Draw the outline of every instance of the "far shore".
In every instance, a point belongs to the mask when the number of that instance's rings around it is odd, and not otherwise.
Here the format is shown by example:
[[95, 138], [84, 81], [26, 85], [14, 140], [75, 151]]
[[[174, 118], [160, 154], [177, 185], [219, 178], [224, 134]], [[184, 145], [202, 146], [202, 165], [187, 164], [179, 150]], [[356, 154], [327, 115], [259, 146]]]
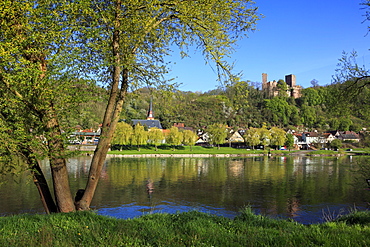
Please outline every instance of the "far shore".
[[247, 157], [270, 156], [268, 157], [277, 156], [337, 156], [337, 157], [341, 156], [350, 155], [346, 153], [316, 154], [312, 154], [310, 150], [300, 150], [298, 151], [292, 151], [288, 153], [256, 153], [234, 154], [116, 154], [118, 153], [113, 154], [108, 152], [107, 157], [114, 157], [137, 158], [171, 158], [169, 157], [178, 158], [192, 158], [192, 157], [196, 158], [225, 157]]
[[172, 157], [197, 157], [201, 158], [214, 157], [239, 157], [258, 156], [267, 156], [264, 154], [112, 154], [108, 153], [106, 157], [116, 157], [135, 158], [146, 157], [150, 158], [157, 157], [165, 157], [163, 158]]
[[[331, 156], [336, 157], [348, 155], [370, 155], [370, 149], [340, 149], [339, 151], [327, 150], [276, 150], [270, 149], [262, 150], [260, 149], [250, 150], [238, 148], [224, 147], [219, 148], [215, 147], [207, 147], [195, 146], [191, 148], [187, 146], [176, 146], [178, 147], [163, 146], [156, 149], [151, 146], [142, 146], [138, 152], [137, 147], [132, 147], [130, 146], [120, 151], [118, 150], [108, 151], [107, 157], [143, 158], [165, 158], [176, 157], [180, 158], [191, 157], [197, 158], [220, 157], [244, 157], [267, 156], [275, 157], [276, 156]], [[68, 147], [70, 150], [81, 151], [88, 155], [92, 155], [96, 147], [95, 145], [72, 145]]]

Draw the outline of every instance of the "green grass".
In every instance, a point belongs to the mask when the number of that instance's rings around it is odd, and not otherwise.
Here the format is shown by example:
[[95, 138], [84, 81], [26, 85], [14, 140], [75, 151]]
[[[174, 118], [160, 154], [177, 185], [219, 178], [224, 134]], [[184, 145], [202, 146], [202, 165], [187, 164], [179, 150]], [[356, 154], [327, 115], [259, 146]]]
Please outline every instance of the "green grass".
[[[121, 151], [117, 150], [108, 152], [110, 154], [124, 154], [129, 155], [152, 154], [207, 154], [211, 155], [224, 154], [240, 155], [257, 154], [268, 154], [268, 150], [251, 150], [241, 149], [226, 147], [220, 147], [220, 150], [216, 147], [209, 147], [193, 146], [191, 151], [190, 146], [176, 146], [175, 149], [171, 146], [159, 146], [157, 152], [154, 146], [149, 146], [148, 145], [140, 147], [140, 151], [138, 151], [137, 147], [127, 147]], [[279, 150], [277, 151], [274, 150], [269, 152], [272, 154], [278, 154], [280, 155], [289, 153], [289, 151], [281, 151]]]
[[366, 155], [370, 155], [370, 148], [355, 148], [353, 149], [351, 150], [353, 151], [347, 151], [347, 153], [358, 154]]
[[247, 208], [238, 217], [231, 219], [193, 211], [179, 214], [149, 214], [138, 218], [125, 220], [106, 217], [97, 215], [91, 212], [80, 212], [64, 214], [44, 215], [19, 215], [0, 218], [0, 246], [370, 246], [370, 212], [358, 212], [333, 222], [311, 225], [304, 225], [288, 220], [278, 220], [254, 214]]
[[312, 151], [307, 154], [310, 155], [331, 155], [346, 154], [342, 151], [338, 151], [328, 150], [314, 150], [316, 151]]

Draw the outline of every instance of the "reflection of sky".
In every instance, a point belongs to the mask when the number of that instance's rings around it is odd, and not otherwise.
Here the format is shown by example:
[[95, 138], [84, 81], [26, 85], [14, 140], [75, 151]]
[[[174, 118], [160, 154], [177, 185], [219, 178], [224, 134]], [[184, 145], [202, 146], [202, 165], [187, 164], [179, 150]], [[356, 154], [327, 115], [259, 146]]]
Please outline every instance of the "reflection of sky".
[[139, 205], [135, 203], [125, 204], [119, 207], [111, 208], [101, 208], [97, 210], [98, 214], [103, 215], [124, 219], [135, 218], [148, 214], [160, 213], [164, 213], [173, 214], [191, 211], [196, 211], [231, 218], [233, 218], [239, 214], [237, 212], [225, 210], [224, 208], [217, 208], [204, 205], [186, 205], [186, 202], [182, 202], [181, 205], [173, 202], [162, 201], [161, 204], [155, 205]]
[[[97, 214], [123, 219], [136, 218], [147, 214], [164, 213], [172, 214], [193, 211], [207, 213], [228, 218], [234, 218], [241, 213], [238, 212], [227, 210], [221, 207], [219, 208], [199, 204], [189, 205], [185, 202], [178, 203], [164, 201], [160, 204], [152, 205], [140, 205], [136, 203], [124, 204], [119, 207], [109, 208], [103, 208], [97, 209]], [[258, 206], [254, 205], [250, 205], [254, 213], [265, 215], [277, 219], [284, 219], [291, 218], [296, 221], [303, 224], [313, 224], [322, 223], [327, 221], [336, 219], [341, 216], [351, 213], [354, 209], [361, 210], [366, 210], [366, 207], [355, 207], [354, 205], [342, 204], [335, 205], [325, 204], [320, 204], [318, 205], [302, 205], [299, 211], [293, 216], [281, 214], [269, 214], [269, 212], [262, 212]]]

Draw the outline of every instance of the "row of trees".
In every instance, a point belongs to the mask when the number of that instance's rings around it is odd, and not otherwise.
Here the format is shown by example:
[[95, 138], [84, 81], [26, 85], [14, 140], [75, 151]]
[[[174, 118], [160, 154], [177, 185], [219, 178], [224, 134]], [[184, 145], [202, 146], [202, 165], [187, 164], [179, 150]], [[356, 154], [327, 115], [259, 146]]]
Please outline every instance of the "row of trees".
[[[140, 152], [140, 146], [148, 144], [154, 145], [157, 151], [158, 146], [164, 143], [175, 146], [182, 145], [190, 146], [191, 150], [199, 138], [197, 134], [190, 130], [180, 130], [174, 126], [164, 133], [161, 129], [155, 128], [151, 128], [147, 131], [144, 127], [138, 124], [133, 127], [131, 125], [124, 122], [118, 122], [116, 131], [113, 136], [112, 145], [118, 145], [121, 151], [123, 146], [129, 145], [133, 146], [137, 146]], [[243, 136], [245, 143], [253, 148], [258, 145], [267, 146], [273, 146], [277, 147], [287, 145], [290, 149], [293, 145], [293, 136], [287, 133], [282, 129], [275, 127], [268, 130], [265, 124], [262, 128], [250, 128], [245, 132]], [[205, 141], [212, 145], [217, 145], [219, 147], [227, 142], [227, 140], [235, 132], [223, 124], [212, 124], [206, 128], [205, 132], [206, 136]]]
[[246, 132], [244, 136], [244, 138], [247, 144], [253, 147], [257, 145], [267, 146], [273, 146], [277, 147], [281, 146], [286, 145], [290, 148], [293, 147], [294, 142], [293, 137], [291, 134], [287, 134], [284, 130], [276, 127], [272, 127], [269, 131], [265, 125], [263, 127], [259, 128], [249, 128]]
[[182, 144], [190, 147], [194, 146], [198, 138], [197, 134], [190, 130], [179, 131], [177, 127], [170, 128], [168, 133], [164, 134], [163, 130], [159, 129], [155, 127], [151, 128], [147, 131], [144, 126], [140, 125], [139, 123], [133, 127], [125, 122], [119, 122], [118, 124], [111, 143], [120, 147], [120, 150], [122, 150], [122, 146], [128, 145], [137, 146], [140, 152], [140, 146], [148, 144], [154, 145], [157, 152], [157, 147], [165, 142], [170, 145], [177, 146]]

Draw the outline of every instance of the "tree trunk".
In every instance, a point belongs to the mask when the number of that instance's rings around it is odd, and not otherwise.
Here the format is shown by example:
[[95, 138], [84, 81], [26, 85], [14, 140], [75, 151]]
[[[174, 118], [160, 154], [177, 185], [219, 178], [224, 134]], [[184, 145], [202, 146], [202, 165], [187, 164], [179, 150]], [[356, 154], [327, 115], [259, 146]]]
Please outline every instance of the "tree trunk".
[[69, 184], [68, 172], [67, 170], [66, 161], [64, 157], [65, 153], [64, 145], [59, 124], [52, 103], [50, 107], [44, 116], [46, 124], [47, 129], [49, 134], [48, 138], [49, 157], [52, 177], [53, 181], [54, 189], [54, 195], [56, 200], [57, 206], [60, 212], [70, 212], [75, 210], [75, 209]]
[[[127, 90], [128, 82], [128, 77], [127, 70], [124, 70], [123, 76], [123, 80], [121, 88], [119, 95], [113, 92], [116, 90], [112, 87], [109, 103], [108, 103], [103, 123], [103, 128], [101, 134], [100, 140], [94, 153], [90, 168], [88, 180], [84, 193], [81, 200], [75, 202], [77, 210], [89, 210], [91, 202], [95, 192], [101, 173], [102, 168], [111, 142], [114, 131], [118, 122], [119, 116], [123, 105], [125, 94]], [[115, 99], [118, 95], [118, 100]]]
[[40, 167], [39, 163], [34, 157], [30, 157], [29, 152], [27, 155], [27, 161], [31, 168], [31, 172], [33, 176], [33, 180], [39, 192], [42, 203], [47, 214], [54, 213], [58, 212], [58, 209], [54, 201], [52, 196], [48, 185], [44, 175]]
[[[128, 71], [126, 68], [121, 71], [120, 38], [120, 30], [119, 32], [120, 22], [119, 20], [120, 16], [121, 1], [117, 0], [115, 8], [116, 8], [115, 21], [115, 29], [113, 33], [112, 45], [112, 49], [114, 61], [110, 96], [107, 105], [104, 117], [100, 140], [95, 151], [91, 164], [87, 183], [84, 194], [81, 199], [75, 202], [76, 208], [78, 210], [89, 210], [91, 202], [95, 192], [101, 173], [102, 168], [117, 124], [122, 108], [128, 85]], [[120, 79], [122, 75], [121, 89], [119, 89]]]

